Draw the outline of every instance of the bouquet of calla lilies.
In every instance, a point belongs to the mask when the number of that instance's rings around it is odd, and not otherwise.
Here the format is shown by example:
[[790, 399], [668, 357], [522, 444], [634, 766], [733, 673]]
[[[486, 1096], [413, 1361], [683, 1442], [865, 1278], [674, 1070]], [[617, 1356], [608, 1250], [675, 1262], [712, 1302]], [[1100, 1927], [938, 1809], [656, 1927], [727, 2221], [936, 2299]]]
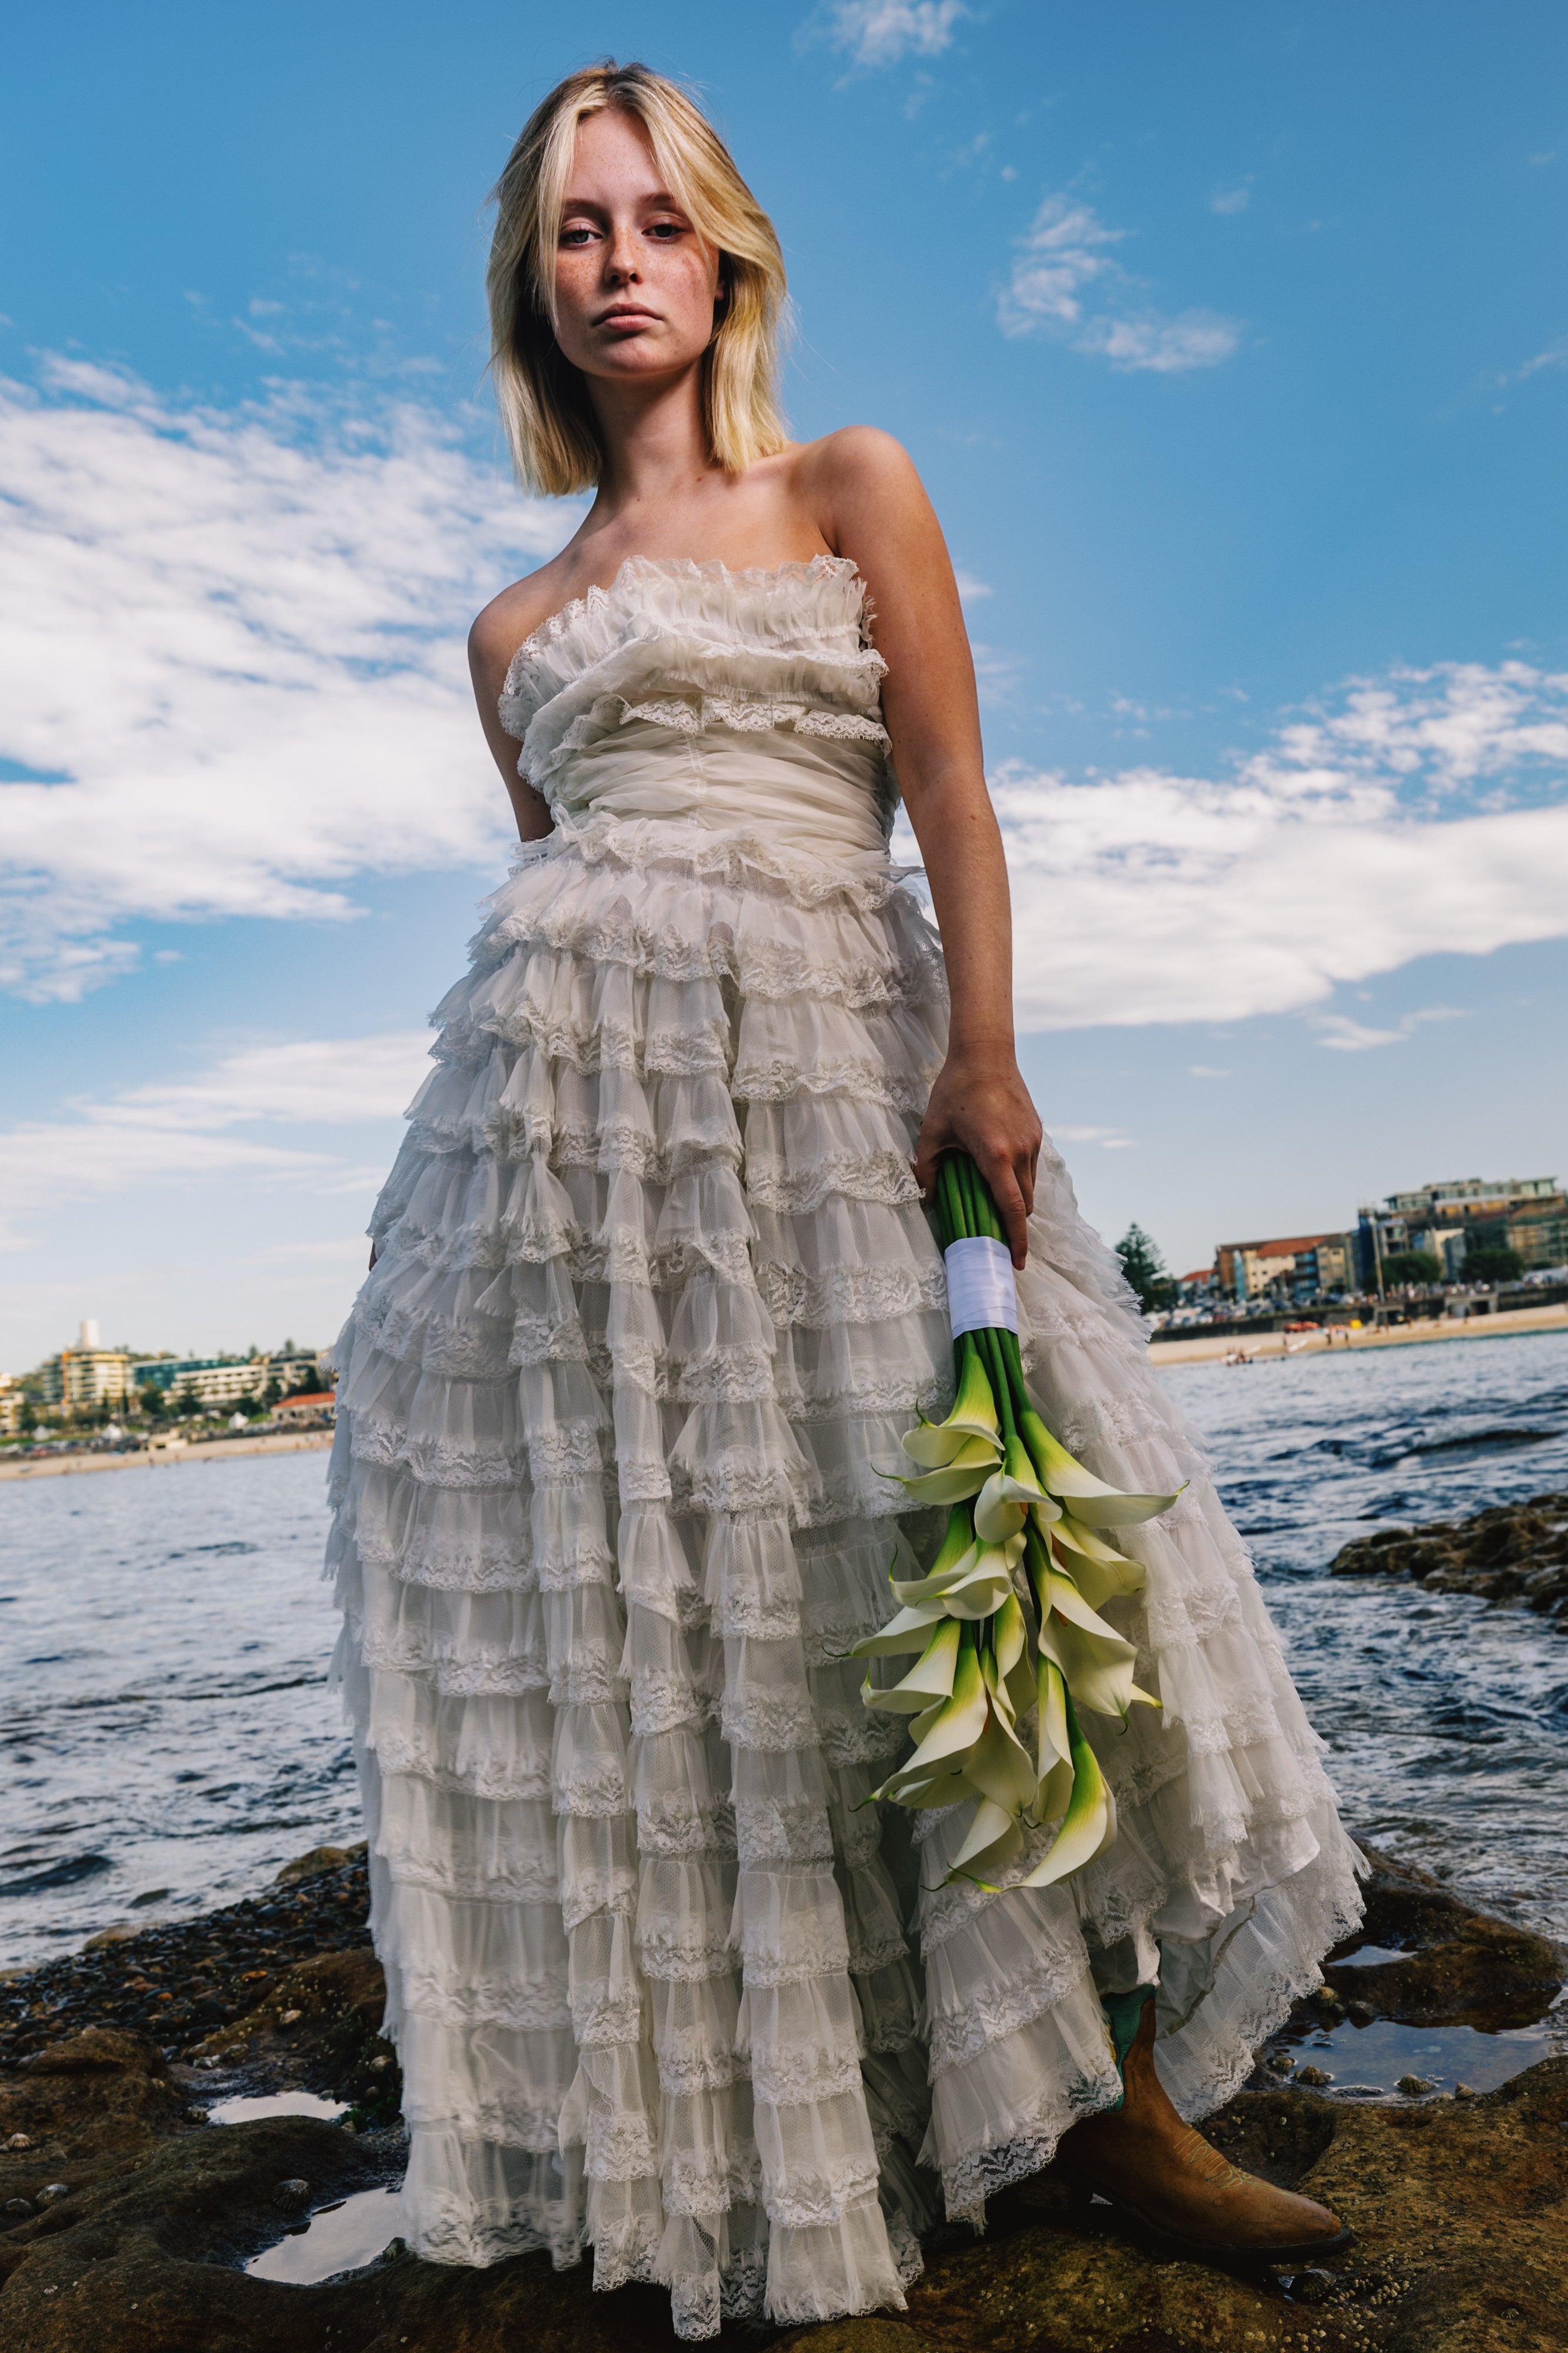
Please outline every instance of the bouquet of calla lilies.
[[1017, 1884], [1037, 1887], [1065, 1879], [1102, 1854], [1116, 1838], [1115, 1801], [1078, 1720], [1080, 1708], [1125, 1719], [1133, 1704], [1160, 1704], [1133, 1683], [1134, 1647], [1098, 1613], [1107, 1599], [1142, 1589], [1143, 1569], [1097, 1534], [1151, 1519], [1176, 1497], [1121, 1493], [1092, 1475], [1052, 1436], [1030, 1400], [1023, 1378], [1010, 1258], [989, 1188], [967, 1153], [941, 1161], [936, 1198], [953, 1323], [958, 1395], [944, 1422], [921, 1421], [902, 1441], [913, 1470], [900, 1478], [912, 1506], [949, 1506], [946, 1534], [928, 1575], [915, 1581], [890, 1579], [900, 1612], [850, 1654], [867, 1658], [920, 1654], [897, 1684], [862, 1690], [868, 1707], [912, 1716], [913, 1752], [871, 1797], [922, 1809], [979, 1801], [951, 1872], [985, 1885], [1020, 1852], [1029, 1831], [1061, 1820], [1049, 1851]]

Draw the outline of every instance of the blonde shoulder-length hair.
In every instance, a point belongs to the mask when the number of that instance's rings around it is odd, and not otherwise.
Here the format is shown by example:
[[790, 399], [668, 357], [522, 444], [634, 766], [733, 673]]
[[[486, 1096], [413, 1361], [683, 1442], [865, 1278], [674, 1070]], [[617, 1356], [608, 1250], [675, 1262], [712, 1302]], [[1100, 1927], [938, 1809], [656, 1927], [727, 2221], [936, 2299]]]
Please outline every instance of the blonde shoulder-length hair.
[[571, 74], [544, 98], [520, 134], [492, 196], [499, 213], [487, 274], [493, 376], [501, 418], [519, 478], [530, 489], [550, 495], [569, 495], [597, 484], [605, 454], [584, 377], [563, 355], [555, 336], [555, 248], [579, 123], [605, 108], [616, 108], [639, 122], [666, 185], [701, 237], [718, 249], [727, 299], [702, 364], [705, 420], [710, 452], [718, 465], [735, 472], [784, 447], [787, 438], [777, 404], [777, 343], [786, 289], [782, 250], [773, 227], [740, 174], [727, 148], [691, 99], [670, 80], [638, 63], [605, 63]]

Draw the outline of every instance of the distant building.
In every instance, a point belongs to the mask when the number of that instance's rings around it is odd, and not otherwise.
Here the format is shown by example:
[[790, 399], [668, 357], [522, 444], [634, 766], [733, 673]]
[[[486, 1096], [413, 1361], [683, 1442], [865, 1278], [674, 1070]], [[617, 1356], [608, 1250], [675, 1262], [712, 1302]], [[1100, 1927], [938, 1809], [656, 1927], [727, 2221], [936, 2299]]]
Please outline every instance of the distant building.
[[1292, 1300], [1304, 1300], [1354, 1289], [1358, 1260], [1354, 1237], [1347, 1232], [1321, 1233], [1218, 1244], [1215, 1254], [1218, 1288], [1239, 1303], [1278, 1293]]
[[1479, 1216], [1493, 1218], [1514, 1209], [1562, 1198], [1561, 1188], [1555, 1176], [1530, 1179], [1485, 1180], [1477, 1178], [1430, 1184], [1412, 1191], [1386, 1197], [1383, 1207], [1387, 1216], [1403, 1218], [1412, 1227]]
[[105, 1349], [100, 1345], [98, 1323], [90, 1318], [80, 1323], [78, 1346], [63, 1349], [40, 1367], [38, 1377], [44, 1403], [62, 1410], [72, 1412], [125, 1401], [129, 1388], [131, 1358], [125, 1350]]
[[303, 1351], [289, 1355], [249, 1358], [192, 1359], [165, 1356], [137, 1361], [132, 1368], [136, 1387], [153, 1387], [167, 1396], [181, 1398], [190, 1394], [202, 1409], [225, 1406], [247, 1398], [258, 1398], [274, 1379], [285, 1392], [307, 1383], [318, 1388], [322, 1378], [317, 1353]]
[[161, 1357], [136, 1363], [132, 1368], [137, 1388], [151, 1388], [178, 1398], [190, 1395], [202, 1408], [230, 1403], [247, 1397], [259, 1398], [269, 1377], [267, 1359], [195, 1359]]
[[21, 1430], [21, 1413], [26, 1398], [20, 1382], [15, 1377], [0, 1376], [0, 1436], [15, 1436]]
[[1436, 1183], [1386, 1198], [1381, 1207], [1365, 1207], [1360, 1213], [1362, 1274], [1368, 1285], [1375, 1284], [1378, 1258], [1406, 1250], [1420, 1250], [1440, 1260], [1445, 1282], [1463, 1282], [1466, 1260], [1471, 1251], [1511, 1250], [1528, 1268], [1554, 1266], [1568, 1257], [1568, 1199], [1555, 1176], [1526, 1179], [1485, 1180], [1478, 1178]]
[[335, 1413], [335, 1392], [328, 1389], [287, 1399], [271, 1409], [270, 1419], [286, 1423], [307, 1421], [323, 1415], [332, 1417]]
[[1555, 1205], [1542, 1205], [1538, 1210], [1512, 1216], [1496, 1225], [1479, 1220], [1467, 1230], [1470, 1249], [1505, 1248], [1518, 1253], [1526, 1270], [1558, 1266], [1568, 1261], [1568, 1203], [1560, 1198]]

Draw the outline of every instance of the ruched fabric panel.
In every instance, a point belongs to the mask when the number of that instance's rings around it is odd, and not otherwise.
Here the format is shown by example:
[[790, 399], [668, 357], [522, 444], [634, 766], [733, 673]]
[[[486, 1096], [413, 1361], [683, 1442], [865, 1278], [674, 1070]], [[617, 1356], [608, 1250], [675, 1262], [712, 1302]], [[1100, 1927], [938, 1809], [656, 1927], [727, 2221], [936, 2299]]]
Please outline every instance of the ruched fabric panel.
[[1047, 2161], [1064, 2126], [1117, 2093], [1096, 1987], [1164, 1950], [1162, 2069], [1190, 2115], [1223, 2098], [1355, 1908], [1352, 1855], [1246, 1559], [1184, 1432], [1147, 1370], [1130, 1297], [1047, 1150], [1020, 1303], [1023, 1346], [1047, 1417], [1094, 1470], [1125, 1486], [1188, 1489], [1173, 1513], [1134, 1535], [1149, 1591], [1115, 1606], [1165, 1711], [1092, 1736], [1122, 1809], [1121, 1842], [1068, 1889], [999, 1893], [944, 1882], [964, 1813], [910, 1816], [864, 1804], [906, 1739], [900, 1723], [865, 1710], [850, 1644], [889, 1615], [889, 1567], [909, 1574], [930, 1529], [896, 1516], [899, 1439], [952, 1393], [943, 1268], [909, 1168], [921, 1109], [945, 1049], [945, 986], [932, 934], [885, 858], [891, 786], [854, 567], [824, 559], [769, 575], [641, 563], [538, 634], [514, 662], [503, 710], [559, 822], [492, 902], [468, 974], [438, 1008], [435, 1062], [374, 1219], [378, 1258], [341, 1340], [331, 1563], [345, 1619], [340, 1662], [370, 1823], [374, 1933], [405, 2075], [410, 2243], [431, 2260], [482, 2264], [540, 2247], [565, 2264], [592, 2246], [596, 2285], [663, 2282], [683, 2337], [747, 2313], [794, 2325], [900, 2304], [930, 2223]]

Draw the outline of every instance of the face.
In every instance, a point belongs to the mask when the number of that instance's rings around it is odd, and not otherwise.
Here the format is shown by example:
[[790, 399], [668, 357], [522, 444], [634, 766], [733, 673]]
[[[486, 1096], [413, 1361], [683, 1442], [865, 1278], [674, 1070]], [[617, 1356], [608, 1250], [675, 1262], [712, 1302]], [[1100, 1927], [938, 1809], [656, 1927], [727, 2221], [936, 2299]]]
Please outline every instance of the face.
[[720, 289], [720, 256], [698, 236], [687, 215], [665, 188], [645, 136], [633, 117], [605, 108], [580, 124], [557, 243], [555, 278], [559, 345], [566, 358], [588, 375], [626, 381], [656, 380], [691, 366], [711, 341]]

